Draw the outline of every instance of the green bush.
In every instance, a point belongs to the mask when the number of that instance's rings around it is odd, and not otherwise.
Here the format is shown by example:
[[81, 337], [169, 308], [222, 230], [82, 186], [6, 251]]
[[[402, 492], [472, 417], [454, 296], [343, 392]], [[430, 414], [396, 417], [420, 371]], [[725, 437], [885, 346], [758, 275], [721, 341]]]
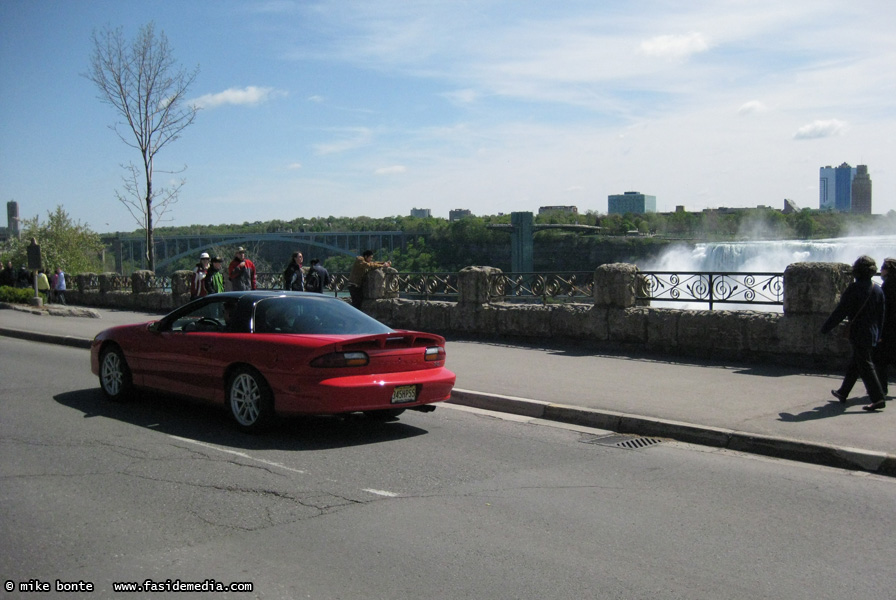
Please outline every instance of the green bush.
[[34, 290], [30, 288], [15, 288], [7, 286], [2, 286], [0, 289], [0, 302], [23, 304], [27, 304], [34, 295]]

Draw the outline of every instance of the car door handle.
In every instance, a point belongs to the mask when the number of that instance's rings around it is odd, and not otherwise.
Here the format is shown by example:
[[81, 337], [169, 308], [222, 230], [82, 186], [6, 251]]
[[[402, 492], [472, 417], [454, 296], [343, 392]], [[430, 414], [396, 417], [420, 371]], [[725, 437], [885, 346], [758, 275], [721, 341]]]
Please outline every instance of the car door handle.
[[199, 350], [202, 351], [207, 351], [211, 349], [211, 346], [208, 344], [202, 344], [199, 346]]

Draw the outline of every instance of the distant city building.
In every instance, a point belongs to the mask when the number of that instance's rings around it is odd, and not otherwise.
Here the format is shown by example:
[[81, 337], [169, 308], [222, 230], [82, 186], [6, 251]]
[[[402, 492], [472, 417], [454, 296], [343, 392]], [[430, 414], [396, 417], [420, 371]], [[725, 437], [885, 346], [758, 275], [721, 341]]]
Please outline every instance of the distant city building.
[[867, 165], [857, 165], [856, 169], [856, 173], [852, 181], [851, 192], [851, 213], [872, 214], [872, 183], [868, 171]]
[[556, 212], [569, 213], [574, 214], [578, 214], [578, 210], [576, 206], [544, 206], [539, 208], [538, 214], [541, 215]]
[[829, 166], [820, 168], [820, 185], [819, 208], [823, 210], [832, 210], [840, 212], [850, 212], [852, 203], [852, 183], [857, 170], [845, 162], [836, 168]]
[[416, 218], [431, 218], [431, 209], [424, 209], [412, 208], [410, 214], [411, 217]]
[[784, 207], [782, 211], [783, 214], [790, 214], [800, 212], [801, 209], [796, 205], [796, 203], [789, 199], [784, 198]]
[[635, 191], [629, 191], [619, 195], [612, 195], [608, 196], [608, 214], [620, 214], [631, 213], [635, 214], [652, 213], [656, 213], [656, 200], [655, 196], [643, 194]]
[[456, 221], [468, 217], [472, 216], [471, 210], [467, 209], [454, 209], [449, 211], [449, 221]]
[[12, 238], [18, 238], [20, 235], [19, 224], [20, 226], [18, 204], [14, 201], [9, 201], [7, 204], [7, 218], [8, 226], [4, 228], [0, 228], [0, 241], [5, 241]]

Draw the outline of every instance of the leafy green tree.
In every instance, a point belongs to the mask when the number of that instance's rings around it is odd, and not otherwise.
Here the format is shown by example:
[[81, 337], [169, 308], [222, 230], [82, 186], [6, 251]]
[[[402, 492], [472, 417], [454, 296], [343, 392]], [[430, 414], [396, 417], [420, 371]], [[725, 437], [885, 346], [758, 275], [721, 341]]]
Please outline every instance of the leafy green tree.
[[3, 261], [12, 260], [14, 265], [27, 265], [27, 249], [33, 237], [40, 244], [43, 269], [50, 271], [60, 266], [66, 273], [73, 275], [80, 273], [102, 271], [103, 267], [101, 257], [104, 247], [98, 235], [81, 222], [74, 222], [60, 205], [52, 212], [48, 212], [47, 221], [42, 223], [38, 217], [24, 220], [21, 229], [21, 237], [9, 241], [3, 253]]
[[428, 247], [423, 237], [420, 237], [415, 240], [408, 242], [404, 251], [396, 250], [394, 254], [393, 265], [397, 270], [404, 272], [436, 272], [438, 268], [432, 248]]

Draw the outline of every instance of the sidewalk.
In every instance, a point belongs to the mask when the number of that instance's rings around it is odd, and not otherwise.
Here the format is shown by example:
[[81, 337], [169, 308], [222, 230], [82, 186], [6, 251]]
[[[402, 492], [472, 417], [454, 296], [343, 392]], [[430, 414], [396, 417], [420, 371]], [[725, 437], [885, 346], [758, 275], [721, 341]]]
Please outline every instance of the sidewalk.
[[[885, 410], [868, 414], [860, 408], [869, 401], [860, 381], [847, 405], [839, 404], [829, 392], [840, 384], [840, 374], [808, 373], [798, 369], [765, 365], [725, 365], [657, 357], [627, 356], [575, 345], [546, 348], [510, 343], [474, 341], [448, 341], [448, 366], [458, 375], [452, 403], [644, 436], [671, 438], [681, 441], [826, 465], [896, 476], [896, 399]], [[36, 314], [16, 309], [0, 309], [0, 334], [85, 348], [97, 332], [115, 325], [155, 320], [159, 314], [77, 307], [53, 307], [58, 315]]]

